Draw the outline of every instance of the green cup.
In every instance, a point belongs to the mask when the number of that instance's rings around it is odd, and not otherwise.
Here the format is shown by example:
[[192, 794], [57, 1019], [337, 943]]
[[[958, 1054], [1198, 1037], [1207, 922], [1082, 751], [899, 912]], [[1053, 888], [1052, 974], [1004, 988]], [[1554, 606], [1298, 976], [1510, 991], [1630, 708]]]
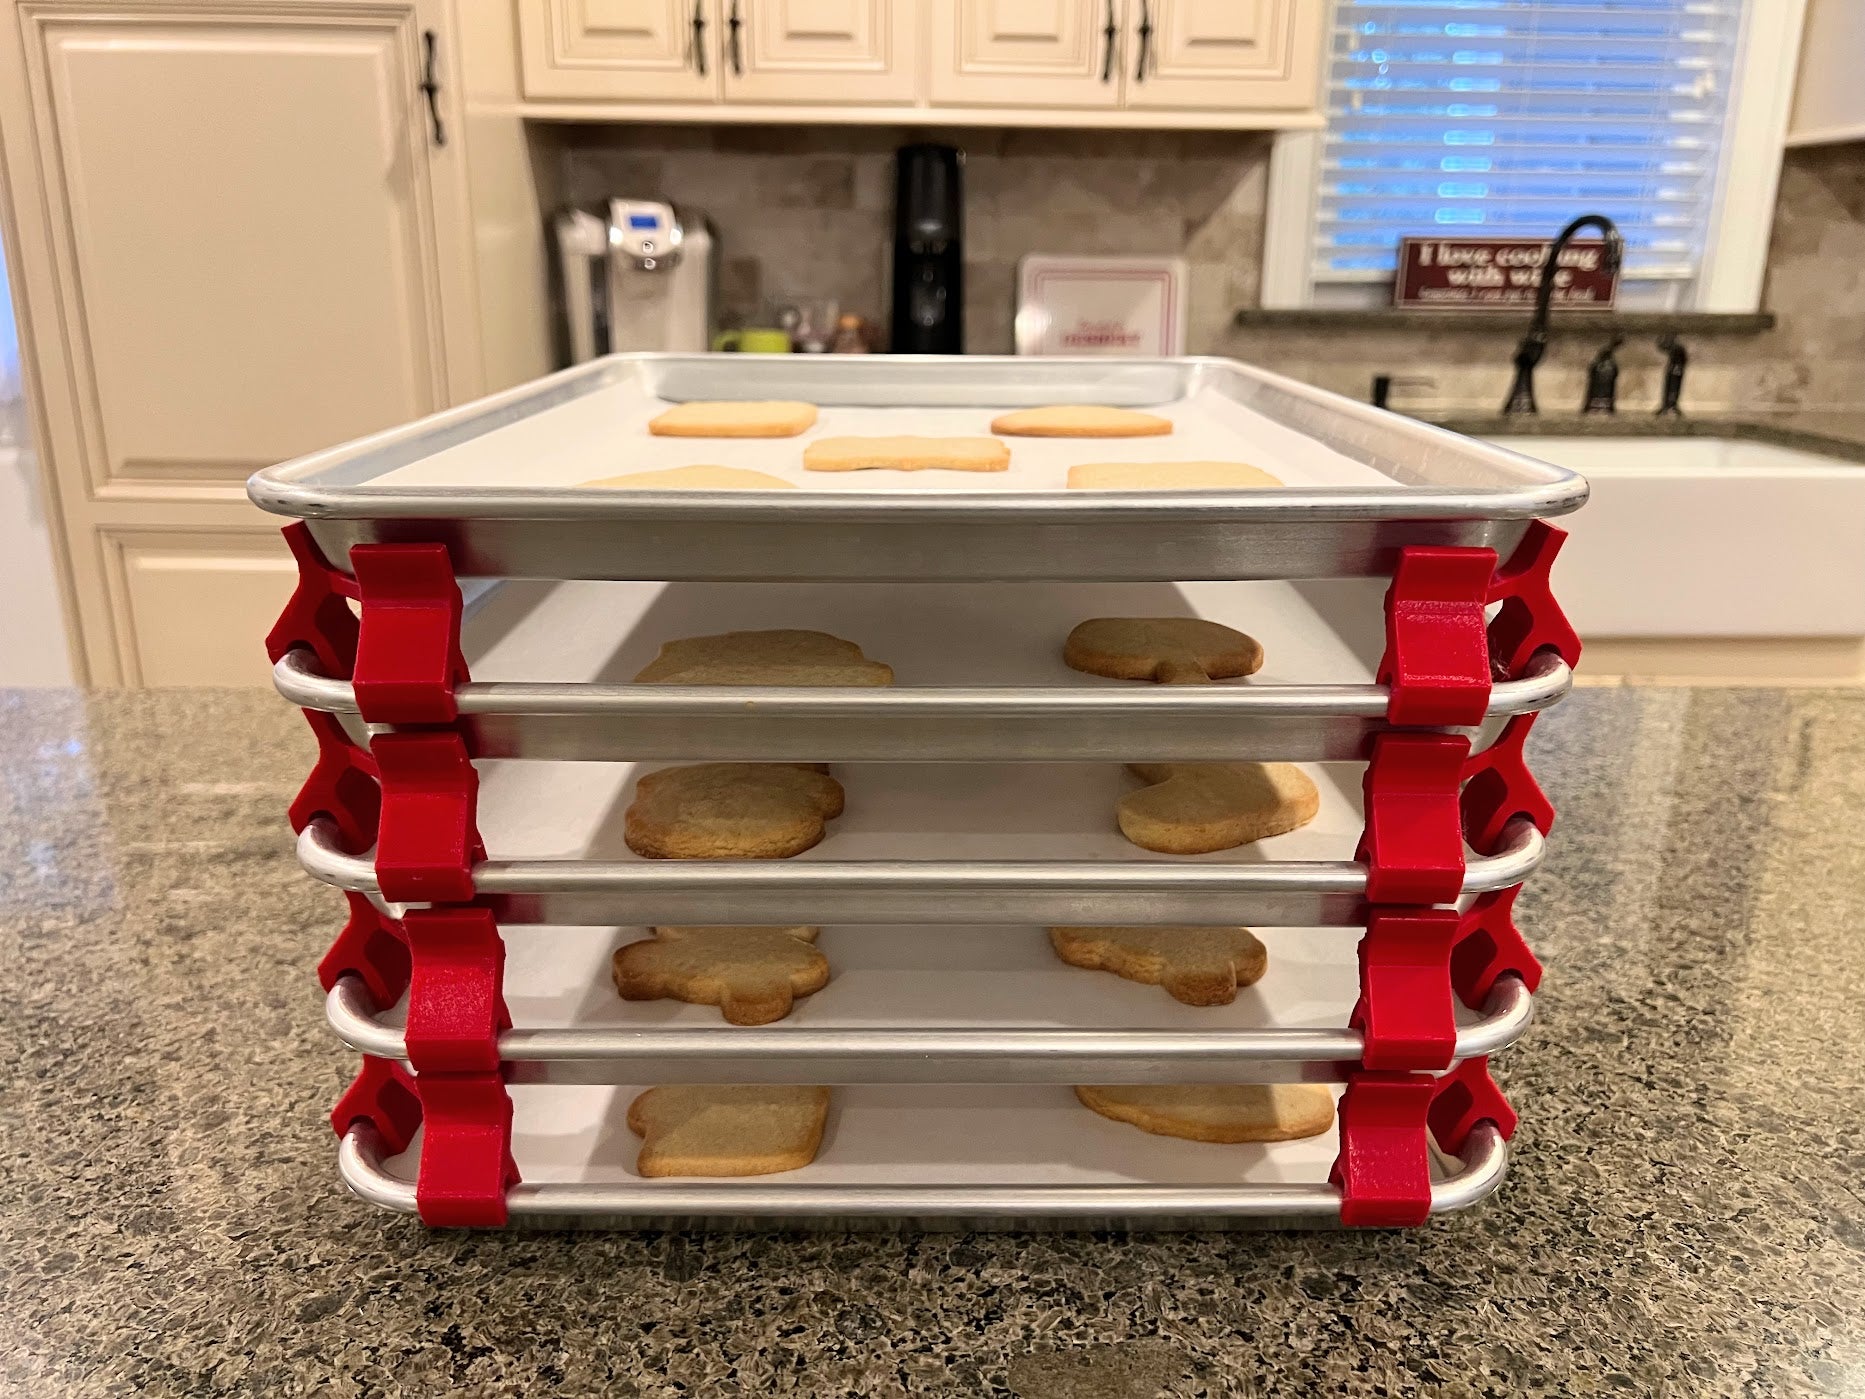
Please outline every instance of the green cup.
[[751, 353], [791, 353], [791, 345], [788, 333], [782, 329], [748, 328], [749, 329], [721, 331], [715, 335], [712, 344], [713, 351]]

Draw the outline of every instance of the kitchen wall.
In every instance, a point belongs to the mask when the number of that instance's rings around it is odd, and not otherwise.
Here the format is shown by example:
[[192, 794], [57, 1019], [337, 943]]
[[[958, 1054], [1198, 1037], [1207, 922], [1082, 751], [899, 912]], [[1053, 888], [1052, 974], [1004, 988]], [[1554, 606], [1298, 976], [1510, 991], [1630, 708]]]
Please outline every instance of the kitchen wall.
[[[1394, 401], [1424, 409], [1492, 408], [1505, 394], [1517, 321], [1506, 316], [1494, 331], [1430, 333], [1235, 328], [1232, 315], [1257, 300], [1269, 137], [1250, 133], [1151, 132], [933, 131], [874, 128], [741, 128], [613, 125], [559, 128], [547, 180], [570, 198], [593, 201], [611, 192], [657, 194], [706, 208], [722, 234], [722, 295], [729, 310], [750, 314], [766, 297], [835, 295], [847, 310], [885, 317], [894, 148], [910, 140], [945, 140], [967, 150], [967, 349], [978, 354], [1011, 351], [1016, 262], [1024, 253], [1181, 254], [1190, 265], [1189, 350], [1248, 359], [1359, 397], [1375, 373], [1419, 374], [1434, 381]], [[1764, 302], [1783, 322], [1765, 336], [1686, 336], [1692, 360], [1684, 402], [1697, 409], [1775, 410], [1865, 404], [1865, 144], [1790, 151], [1783, 174]], [[1538, 380], [1544, 409], [1579, 402], [1595, 336], [1557, 338]], [[1630, 410], [1656, 400], [1662, 358], [1648, 339], [1622, 348], [1621, 404]]]

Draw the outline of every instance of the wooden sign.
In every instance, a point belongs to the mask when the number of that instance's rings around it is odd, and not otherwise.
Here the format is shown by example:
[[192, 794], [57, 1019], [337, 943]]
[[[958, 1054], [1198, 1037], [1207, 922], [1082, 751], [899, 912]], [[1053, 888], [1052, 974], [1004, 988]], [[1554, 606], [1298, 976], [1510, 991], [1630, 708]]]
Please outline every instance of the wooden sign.
[[[1524, 309], [1534, 304], [1542, 267], [1552, 246], [1552, 239], [1407, 237], [1402, 239], [1394, 288], [1394, 306], [1409, 309]], [[1618, 285], [1618, 272], [1607, 268], [1603, 241], [1574, 241], [1562, 250], [1554, 276], [1550, 304], [1556, 308], [1609, 310], [1613, 305]]]

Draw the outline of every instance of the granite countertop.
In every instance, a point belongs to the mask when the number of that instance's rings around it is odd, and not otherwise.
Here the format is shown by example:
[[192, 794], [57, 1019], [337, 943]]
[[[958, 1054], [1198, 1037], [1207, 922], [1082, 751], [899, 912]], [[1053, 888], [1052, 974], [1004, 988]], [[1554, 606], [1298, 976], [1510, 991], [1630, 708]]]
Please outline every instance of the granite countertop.
[[1865, 693], [1632, 689], [1582, 689], [1536, 729], [1537, 766], [1562, 812], [1549, 862], [1521, 899], [1521, 923], [1548, 963], [1537, 1026], [1494, 1067], [1523, 1117], [1512, 1176], [1489, 1203], [1412, 1232], [1145, 1236], [995, 1235], [438, 1234], [345, 1196], [324, 1117], [352, 1065], [326, 1031], [311, 969], [341, 919], [341, 900], [296, 871], [281, 813], [310, 762], [305, 725], [263, 692], [13, 693], [0, 706], [0, 1392], [8, 1395], [439, 1394], [1100, 1396], [1857, 1394], [1865, 1378], [1865, 1116], [1865, 937]]

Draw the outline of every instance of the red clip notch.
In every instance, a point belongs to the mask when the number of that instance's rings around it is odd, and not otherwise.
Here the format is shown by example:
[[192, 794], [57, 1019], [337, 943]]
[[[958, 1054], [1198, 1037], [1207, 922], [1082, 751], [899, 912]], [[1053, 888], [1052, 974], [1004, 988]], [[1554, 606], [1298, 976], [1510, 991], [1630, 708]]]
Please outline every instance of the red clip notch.
[[1451, 984], [1462, 1003], [1479, 1010], [1502, 975], [1517, 975], [1531, 993], [1541, 984], [1543, 969], [1518, 930], [1513, 917], [1513, 907], [1522, 887], [1518, 885], [1479, 895], [1461, 917], [1450, 961]]
[[1488, 601], [1503, 603], [1489, 627], [1488, 647], [1493, 671], [1499, 678], [1520, 676], [1531, 658], [1542, 650], [1554, 650], [1570, 667], [1579, 664], [1582, 643], [1551, 592], [1551, 566], [1568, 536], [1566, 532], [1537, 519], [1531, 523], [1516, 551], [1495, 576], [1488, 593]]
[[1460, 736], [1389, 733], [1376, 735], [1363, 780], [1365, 824], [1357, 855], [1367, 868], [1366, 900], [1371, 903], [1425, 905], [1451, 902], [1462, 893], [1465, 863], [1458, 799], [1459, 784], [1468, 752], [1468, 740]]
[[401, 923], [387, 916], [362, 894], [348, 891], [349, 918], [318, 967], [319, 984], [329, 992], [345, 974], [359, 977], [377, 1008], [393, 1007], [408, 987], [410, 972], [410, 952]]
[[460, 646], [462, 599], [444, 544], [361, 544], [350, 550], [362, 610], [362, 622], [355, 654], [354, 689], [360, 713], [368, 722], [394, 724], [448, 724], [458, 716], [453, 687], [468, 677]]
[[302, 647], [312, 650], [323, 674], [340, 679], [354, 675], [360, 628], [348, 600], [358, 595], [354, 581], [334, 568], [322, 555], [303, 520], [284, 527], [282, 533], [298, 567], [298, 584], [266, 640], [267, 655], [275, 663], [293, 648]]
[[407, 1150], [423, 1119], [422, 1107], [413, 1076], [400, 1063], [372, 1056], [364, 1056], [361, 1070], [334, 1107], [329, 1118], [333, 1129], [340, 1138], [359, 1122], [369, 1121], [381, 1136], [385, 1155], [397, 1155]]
[[1367, 1070], [1435, 1070], [1449, 1066], [1455, 1054], [1457, 1029], [1449, 964], [1460, 921], [1456, 912], [1445, 908], [1413, 912], [1375, 912], [1359, 945], [1360, 996], [1349, 1022], [1365, 1036], [1362, 1065]]
[[1526, 764], [1525, 743], [1537, 716], [1531, 713], [1511, 717], [1490, 747], [1471, 756], [1464, 770], [1465, 782], [1460, 800], [1463, 830], [1470, 846], [1482, 854], [1494, 854], [1508, 825], [1515, 817], [1526, 817], [1544, 836], [1551, 828], [1556, 812]]

